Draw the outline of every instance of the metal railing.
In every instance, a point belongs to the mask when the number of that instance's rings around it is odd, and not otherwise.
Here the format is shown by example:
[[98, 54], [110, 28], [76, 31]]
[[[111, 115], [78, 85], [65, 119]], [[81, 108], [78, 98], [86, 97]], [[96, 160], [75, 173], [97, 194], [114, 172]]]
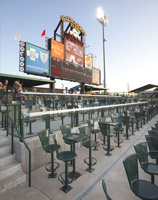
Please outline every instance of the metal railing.
[[6, 114], [11, 123], [11, 154], [15, 153], [14, 152], [14, 129], [15, 129], [17, 133], [19, 138], [20, 138], [20, 141], [22, 141], [28, 151], [29, 155], [29, 180], [28, 187], [31, 187], [31, 151], [30, 149], [23, 138], [19, 132], [19, 131], [15, 124], [12, 120], [8, 113], [6, 111]]

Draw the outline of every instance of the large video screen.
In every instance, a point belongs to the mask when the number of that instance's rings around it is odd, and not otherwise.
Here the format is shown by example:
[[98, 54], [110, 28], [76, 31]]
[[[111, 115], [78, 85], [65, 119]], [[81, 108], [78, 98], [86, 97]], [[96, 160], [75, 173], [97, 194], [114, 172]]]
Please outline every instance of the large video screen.
[[65, 60], [70, 62], [76, 65], [83, 66], [84, 58], [84, 51], [83, 47], [80, 46], [66, 39], [65, 42]]
[[26, 43], [26, 61], [25, 72], [28, 73], [38, 75], [46, 76], [50, 76], [49, 65], [49, 60], [50, 56], [49, 55], [49, 51], [42, 48], [29, 43]]

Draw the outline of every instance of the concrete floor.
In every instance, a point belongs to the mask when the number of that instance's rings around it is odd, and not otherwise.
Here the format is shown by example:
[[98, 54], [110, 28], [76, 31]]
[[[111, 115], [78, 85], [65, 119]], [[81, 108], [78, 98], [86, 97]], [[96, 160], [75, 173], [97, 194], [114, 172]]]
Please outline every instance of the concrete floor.
[[[89, 152], [85, 147], [77, 148], [76, 152], [78, 156], [76, 160], [76, 170], [82, 174], [78, 179], [74, 181], [71, 185], [74, 188], [66, 194], [62, 191], [60, 189], [62, 185], [58, 179], [59, 178], [52, 179], [48, 179], [48, 174], [44, 166], [32, 172], [32, 184], [31, 188], [28, 188], [28, 183], [26, 182], [7, 192], [1, 195], [0, 196], [0, 200], [10, 200], [14, 199], [19, 200], [55, 200], [71, 200], [69, 199], [77, 200], [81, 200], [85, 199], [90, 200], [99, 200], [106, 199], [103, 191], [102, 186], [101, 180], [104, 178], [107, 188], [110, 197], [114, 200], [135, 200], [139, 199], [130, 190], [127, 178], [122, 161], [128, 155], [134, 153], [133, 145], [146, 140], [144, 136], [151, 128], [158, 119], [158, 115], [148, 122], [145, 126], [135, 133], [135, 135], [130, 137], [128, 141], [122, 134], [121, 136], [124, 140], [120, 147], [122, 148], [117, 148], [114, 142], [115, 137], [111, 138], [111, 144], [115, 147], [110, 157], [106, 156], [101, 143], [97, 151], [92, 151], [92, 156], [97, 159], [97, 164], [92, 168], [96, 169], [91, 173], [85, 171], [87, 165], [83, 162], [83, 158], [88, 157]], [[139, 166], [139, 172], [140, 178], [150, 181], [150, 176], [142, 171]], [[57, 171], [58, 175], [64, 171], [64, 163], [60, 161], [60, 167]], [[158, 185], [158, 177], [155, 175], [155, 184]], [[69, 171], [71, 171], [73, 167], [69, 167]], [[155, 162], [155, 160], [151, 160], [151, 162]], [[98, 142], [102, 143], [99, 139]]]

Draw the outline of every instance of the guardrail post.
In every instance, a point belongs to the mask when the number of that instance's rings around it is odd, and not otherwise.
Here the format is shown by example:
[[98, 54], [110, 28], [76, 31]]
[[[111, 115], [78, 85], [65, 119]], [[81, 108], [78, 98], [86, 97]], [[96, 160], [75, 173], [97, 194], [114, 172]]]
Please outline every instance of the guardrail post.
[[14, 136], [13, 133], [14, 135], [14, 130], [13, 123], [11, 125], [11, 154], [14, 154]]
[[50, 130], [50, 115], [46, 115], [45, 122], [45, 128]]
[[31, 151], [29, 151], [29, 187], [31, 187]]
[[[19, 117], [20, 129], [20, 133], [22, 137], [23, 138], [24, 138], [24, 134], [23, 125], [23, 120], [21, 114], [21, 105], [20, 108], [19, 113]], [[22, 142], [21, 138], [20, 137], [20, 142]]]

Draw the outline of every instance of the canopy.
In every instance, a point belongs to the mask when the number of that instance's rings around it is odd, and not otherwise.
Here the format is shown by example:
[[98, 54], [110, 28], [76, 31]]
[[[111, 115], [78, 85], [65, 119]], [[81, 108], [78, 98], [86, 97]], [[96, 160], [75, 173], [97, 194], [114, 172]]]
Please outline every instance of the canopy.
[[54, 80], [44, 79], [31, 77], [27, 76], [29, 77], [23, 76], [13, 75], [0, 73], [0, 82], [4, 83], [5, 80], [8, 80], [8, 84], [9, 86], [13, 86], [13, 85], [15, 81], [20, 81], [18, 82], [23, 83], [23, 87], [31, 87], [41, 85], [53, 83], [55, 82]]
[[[91, 91], [104, 90], [108, 90], [108, 89], [101, 87], [93, 86], [89, 85], [85, 85], [85, 91]], [[81, 85], [78, 85], [69, 89], [72, 91], [75, 90], [79, 90], [80, 87], [81, 89]]]
[[152, 88], [158, 87], [158, 85], [149, 84], [144, 86], [143, 86], [139, 88], [129, 91], [131, 93], [137, 93], [142, 92], [148, 90]]

